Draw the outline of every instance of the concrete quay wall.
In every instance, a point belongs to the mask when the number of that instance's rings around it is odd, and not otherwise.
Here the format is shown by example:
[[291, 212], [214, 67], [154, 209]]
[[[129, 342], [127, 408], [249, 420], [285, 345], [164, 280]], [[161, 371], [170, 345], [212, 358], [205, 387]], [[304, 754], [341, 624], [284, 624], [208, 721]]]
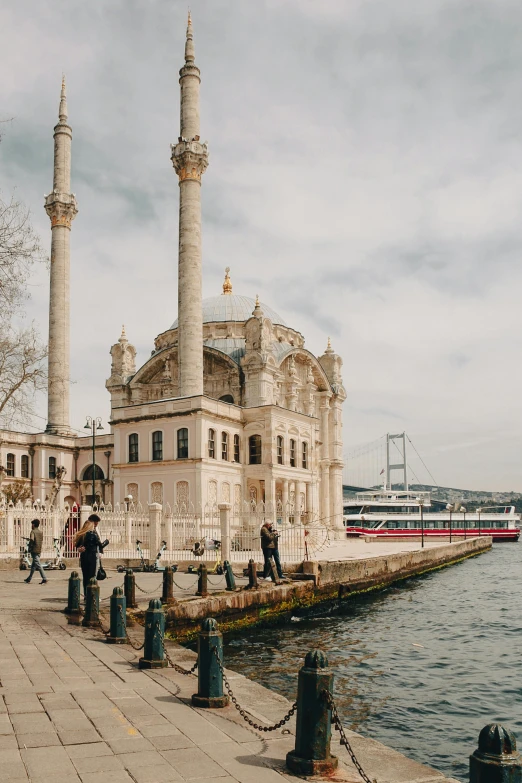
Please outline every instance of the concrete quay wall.
[[482, 537], [435, 547], [354, 560], [308, 561], [303, 564], [302, 581], [294, 581], [289, 584], [273, 585], [265, 583], [256, 590], [241, 589], [234, 592], [224, 592], [205, 597], [188, 599], [177, 603], [167, 609], [167, 631], [169, 636], [179, 642], [189, 642], [196, 638], [201, 621], [205, 617], [217, 618], [223, 633], [235, 632], [247, 627], [287, 621], [294, 614], [306, 614], [319, 605], [346, 599], [357, 594], [379, 589], [398, 581], [444, 567], [482, 553], [490, 549], [492, 545], [491, 537]]

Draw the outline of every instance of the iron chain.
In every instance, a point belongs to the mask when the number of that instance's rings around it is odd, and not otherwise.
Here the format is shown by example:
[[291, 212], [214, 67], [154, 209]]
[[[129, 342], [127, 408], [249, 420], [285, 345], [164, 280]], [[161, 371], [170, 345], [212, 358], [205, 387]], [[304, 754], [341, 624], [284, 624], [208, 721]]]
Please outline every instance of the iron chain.
[[[139, 646], [135, 644], [126, 632], [126, 641], [135, 651], [139, 651], [143, 649], [145, 645], [145, 642]], [[118, 604], [118, 609], [123, 627], [124, 627], [126, 631], [126, 621], [123, 614], [123, 610], [121, 604]]]
[[110, 634], [110, 627], [106, 629], [104, 627], [102, 623], [101, 616], [102, 615], [98, 614], [98, 622], [103, 634], [107, 636], [108, 635]]
[[160, 583], [160, 585], [152, 590], [145, 590], [141, 587], [135, 581], [135, 586], [136, 586], [138, 590], [145, 594], [150, 595], [158, 592], [161, 587], [162, 589], [163, 582]]
[[234, 694], [227, 678], [216, 648], [214, 646], [213, 653], [216, 659], [223, 678], [224, 685], [231, 702], [245, 722], [255, 729], [259, 731], [269, 732], [277, 730], [287, 723], [294, 714], [297, 708], [297, 703], [295, 702], [283, 718], [275, 724], [271, 726], [263, 726], [256, 723], [250, 718], [246, 711], [239, 704]]
[[192, 590], [199, 580], [199, 576], [196, 580], [197, 581], [193, 583], [188, 587], [184, 587], [177, 583], [173, 577], [173, 584], [179, 589], [183, 591], [187, 591]]
[[364, 771], [356, 757], [354, 752], [347, 738], [340, 718], [337, 710], [333, 696], [329, 691], [323, 691], [323, 696], [325, 699], [332, 712], [332, 722], [336, 730], [340, 735], [340, 744], [344, 745], [357, 771], [365, 783], [376, 783], [376, 780], [372, 781]]
[[156, 627], [158, 631], [162, 645], [164, 655], [167, 661], [171, 667], [175, 669], [179, 673], [185, 675], [190, 675], [194, 673], [198, 666], [199, 658], [197, 658], [194, 664], [190, 670], [187, 670], [175, 663], [170, 656], [167, 650], [165, 645], [164, 634], [162, 634], [160, 627], [158, 623], [156, 623]]
[[208, 575], [207, 576], [208, 583], [214, 586], [221, 586], [223, 583], [223, 574], [222, 577], [216, 582], [217, 581], [212, 581]]

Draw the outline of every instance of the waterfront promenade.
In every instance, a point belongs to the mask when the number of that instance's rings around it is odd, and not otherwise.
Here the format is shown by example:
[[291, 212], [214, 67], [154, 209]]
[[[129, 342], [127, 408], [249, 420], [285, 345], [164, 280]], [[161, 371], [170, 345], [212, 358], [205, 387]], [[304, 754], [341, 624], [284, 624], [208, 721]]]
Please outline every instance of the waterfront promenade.
[[[100, 631], [69, 625], [62, 613], [68, 572], [51, 572], [47, 586], [23, 584], [21, 571], [0, 571], [0, 765], [3, 781], [31, 781], [35, 783], [121, 783], [161, 783], [165, 781], [220, 781], [224, 783], [272, 783], [296, 778], [285, 771], [284, 758], [293, 745], [294, 721], [287, 724], [290, 734], [281, 729], [266, 735], [245, 725], [232, 706], [216, 711], [194, 709], [188, 700], [196, 689], [196, 677], [178, 674], [172, 669], [146, 672], [137, 668], [138, 653], [127, 646], [107, 645]], [[380, 783], [444, 783], [445, 777], [371, 740], [349, 733], [357, 754], [368, 774]], [[230, 671], [229, 678], [237, 698], [255, 720], [266, 723], [276, 722], [288, 709], [289, 701]], [[333, 750], [344, 763], [334, 779], [354, 783], [360, 779], [334, 736]], [[169, 652], [176, 662], [188, 669], [194, 659], [193, 652], [169, 643]], [[129, 629], [137, 641], [143, 639], [141, 626]], [[114, 572], [106, 583], [118, 584], [120, 575]], [[158, 579], [158, 574], [142, 575], [142, 579]], [[303, 661], [296, 661], [296, 671]]]

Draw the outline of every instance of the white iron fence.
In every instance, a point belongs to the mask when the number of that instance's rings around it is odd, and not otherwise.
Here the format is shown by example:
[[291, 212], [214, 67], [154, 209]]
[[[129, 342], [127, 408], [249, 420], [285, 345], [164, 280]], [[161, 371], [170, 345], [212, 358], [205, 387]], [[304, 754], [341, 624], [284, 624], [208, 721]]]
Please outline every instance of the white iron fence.
[[329, 542], [328, 528], [313, 520], [305, 512], [298, 512], [290, 505], [284, 508], [279, 504], [275, 507], [263, 503], [255, 504], [208, 506], [199, 511], [192, 507], [151, 504], [146, 508], [139, 504], [102, 505], [98, 507], [67, 508], [62, 509], [27, 503], [15, 505], [0, 505], [0, 558], [17, 557], [31, 531], [31, 519], [40, 518], [40, 528], [44, 534], [42, 558], [51, 557], [55, 553], [53, 541], [57, 540], [66, 557], [75, 558], [74, 535], [93, 510], [100, 516], [99, 532], [101, 539], [108, 538], [110, 543], [104, 552], [109, 558], [127, 560], [139, 557], [141, 552], [146, 560], [153, 560], [162, 547], [162, 563], [185, 561], [213, 562], [228, 558], [232, 562], [246, 562], [251, 558], [261, 561], [260, 528], [266, 520], [271, 520], [279, 534], [278, 545], [282, 562], [295, 563], [314, 558]]

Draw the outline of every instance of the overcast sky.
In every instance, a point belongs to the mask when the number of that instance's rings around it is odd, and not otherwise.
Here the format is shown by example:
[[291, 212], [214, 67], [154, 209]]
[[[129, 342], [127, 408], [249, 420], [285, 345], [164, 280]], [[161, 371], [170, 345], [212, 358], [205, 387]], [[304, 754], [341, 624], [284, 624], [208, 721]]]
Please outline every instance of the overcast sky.
[[[191, 0], [197, 60], [202, 75], [201, 136], [209, 142], [210, 164], [202, 182], [204, 296], [220, 294], [224, 268], [229, 264], [235, 293], [259, 297], [305, 335], [309, 350], [322, 354], [328, 337], [344, 359], [345, 407], [344, 450], [387, 433], [406, 430], [440, 485], [522, 491], [520, 448], [522, 241], [522, 3], [513, 0]], [[85, 414], [109, 416], [109, 396], [103, 385], [110, 372], [109, 346], [118, 339], [123, 322], [142, 364], [150, 354], [155, 336], [169, 327], [177, 315], [177, 234], [178, 184], [168, 156], [179, 131], [178, 71], [183, 59], [187, 3], [176, 0], [95, 0], [89, 3], [54, 0], [11, 0], [0, 9], [2, 48], [2, 116], [10, 119], [0, 149], [0, 183], [5, 195], [14, 190], [31, 209], [35, 226], [50, 248], [50, 224], [41, 205], [52, 184], [53, 127], [56, 122], [62, 69], [67, 77], [70, 124], [73, 129], [73, 185], [80, 206], [71, 236], [72, 356], [72, 424], [82, 429]], [[48, 279], [44, 268], [32, 279], [30, 313], [47, 335]]]

